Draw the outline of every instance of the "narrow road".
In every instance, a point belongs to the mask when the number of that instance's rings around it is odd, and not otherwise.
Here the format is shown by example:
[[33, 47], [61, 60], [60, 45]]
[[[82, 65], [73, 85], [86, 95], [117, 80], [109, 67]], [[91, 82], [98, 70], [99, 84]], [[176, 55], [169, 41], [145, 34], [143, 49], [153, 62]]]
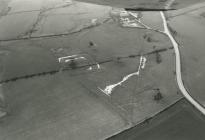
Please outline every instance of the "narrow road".
[[205, 108], [194, 99], [192, 98], [184, 86], [182, 79], [181, 70], [181, 60], [180, 55], [179, 46], [175, 39], [174, 38], [171, 34], [168, 28], [168, 24], [165, 16], [163, 12], [162, 11], [160, 12], [163, 22], [164, 30], [163, 32], [168, 36], [172, 43], [175, 51], [176, 61], [176, 73], [177, 83], [179, 87], [180, 90], [186, 99], [197, 109], [204, 115], [205, 115]]

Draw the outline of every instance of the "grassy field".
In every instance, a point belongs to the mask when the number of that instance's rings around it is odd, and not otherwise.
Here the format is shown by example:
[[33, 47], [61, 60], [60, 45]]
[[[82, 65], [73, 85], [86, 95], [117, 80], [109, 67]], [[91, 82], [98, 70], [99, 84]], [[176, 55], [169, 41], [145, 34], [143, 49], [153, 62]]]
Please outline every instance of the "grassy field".
[[52, 140], [61, 139], [67, 139], [67, 138], [75, 140], [84, 139], [100, 139], [111, 135], [126, 128], [127, 124], [121, 117], [100, 99], [84, 88], [81, 85], [75, 78], [70, 76], [69, 73], [62, 73], [50, 76], [39, 77], [27, 80], [22, 80], [8, 84], [3, 86], [3, 92], [5, 93], [8, 105], [9, 115], [0, 121], [0, 139], [13, 140], [13, 139], [20, 140], [25, 139], [23, 140], [48, 139]]

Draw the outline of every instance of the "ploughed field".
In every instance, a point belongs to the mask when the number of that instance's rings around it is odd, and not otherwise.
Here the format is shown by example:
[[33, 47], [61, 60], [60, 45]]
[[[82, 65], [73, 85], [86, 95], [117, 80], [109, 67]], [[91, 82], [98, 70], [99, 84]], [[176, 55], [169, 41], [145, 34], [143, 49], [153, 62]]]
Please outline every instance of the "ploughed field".
[[182, 99], [167, 110], [163, 112], [158, 114], [155, 118], [147, 120], [147, 121], [123, 132], [117, 135], [110, 138], [108, 139], [111, 140], [134, 140], [138, 139], [143, 140], [151, 140], [155, 139], [160, 140], [165, 140], [163, 139], [170, 140], [174, 139], [177, 140], [183, 140], [181, 139], [191, 140], [195, 139], [202, 140], [205, 138], [203, 131], [205, 127], [204, 123], [204, 116], [203, 116], [192, 107], [185, 99]]

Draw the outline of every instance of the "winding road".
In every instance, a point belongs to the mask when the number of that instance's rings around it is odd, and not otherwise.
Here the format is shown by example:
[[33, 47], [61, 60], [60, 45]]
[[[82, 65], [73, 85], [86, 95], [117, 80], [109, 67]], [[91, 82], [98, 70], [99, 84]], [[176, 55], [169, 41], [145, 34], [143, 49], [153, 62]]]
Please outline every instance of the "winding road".
[[[193, 98], [192, 97], [188, 92], [184, 86], [182, 78], [181, 69], [181, 59], [180, 55], [179, 46], [177, 42], [171, 34], [171, 31], [170, 33], [168, 25], [164, 12], [162, 11], [160, 11], [160, 13], [163, 23], [163, 31], [157, 30], [154, 29], [144, 24], [140, 21], [139, 20], [137, 21], [143, 25], [145, 29], [152, 30], [163, 34], [169, 37], [170, 40], [174, 48], [175, 54], [176, 59], [175, 57], [176, 78], [178, 86], [181, 92], [188, 101], [197, 109], [204, 115], [205, 115], [205, 110], [204, 106], [199, 103]], [[105, 90], [100, 90], [103, 92], [108, 95], [110, 95], [113, 89], [114, 88], [119, 85], [122, 85], [120, 84], [129, 78], [125, 78], [120, 82], [116, 84], [112, 85], [106, 87]], [[169, 6], [175, 1], [173, 0], [168, 3], [166, 7], [167, 8], [171, 7]], [[138, 18], [138, 16], [131, 12], [127, 12], [131, 15], [136, 18]], [[135, 27], [138, 28], [138, 27], [139, 26]], [[130, 76], [131, 75], [127, 76], [130, 77]]]
[[194, 99], [193, 99], [184, 86], [182, 78], [181, 69], [181, 60], [180, 55], [179, 46], [175, 39], [174, 38], [171, 34], [169, 30], [167, 21], [164, 13], [162, 11], [160, 12], [163, 22], [164, 31], [163, 32], [168, 36], [171, 41], [175, 51], [176, 61], [176, 75], [177, 83], [179, 87], [180, 90], [186, 99], [197, 109], [204, 115], [205, 115], [205, 108]]

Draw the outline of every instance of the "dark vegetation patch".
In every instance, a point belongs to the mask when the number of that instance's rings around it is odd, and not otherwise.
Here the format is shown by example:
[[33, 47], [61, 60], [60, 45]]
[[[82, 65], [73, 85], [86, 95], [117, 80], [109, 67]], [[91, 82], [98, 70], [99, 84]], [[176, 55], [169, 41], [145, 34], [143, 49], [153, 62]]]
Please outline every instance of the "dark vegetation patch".
[[205, 18], [205, 12], [204, 12], [199, 15], [204, 18]]
[[157, 101], [161, 100], [163, 97], [159, 89], [156, 94], [155, 96], [154, 94], [154, 100]]

